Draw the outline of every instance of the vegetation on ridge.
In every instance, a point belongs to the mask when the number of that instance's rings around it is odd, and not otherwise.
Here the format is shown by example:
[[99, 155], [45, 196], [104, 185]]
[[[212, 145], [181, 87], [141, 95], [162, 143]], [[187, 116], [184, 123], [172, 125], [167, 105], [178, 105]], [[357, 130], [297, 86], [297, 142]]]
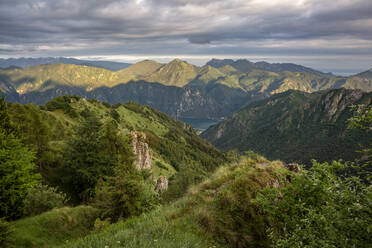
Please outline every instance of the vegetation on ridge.
[[331, 91], [318, 92], [310, 94], [296, 91], [290, 91], [275, 95], [267, 99], [251, 103], [241, 110], [218, 124], [209, 128], [201, 136], [223, 150], [236, 149], [241, 151], [252, 150], [271, 159], [280, 159], [286, 162], [297, 162], [311, 164], [311, 160], [315, 159], [322, 162], [337, 159], [342, 159], [349, 161], [361, 158], [362, 154], [355, 151], [360, 150], [359, 144], [365, 145], [370, 144], [372, 138], [370, 133], [366, 134], [358, 130], [347, 129], [347, 120], [353, 115], [350, 105], [361, 104], [370, 105], [372, 101], [372, 93], [342, 89], [329, 90]]

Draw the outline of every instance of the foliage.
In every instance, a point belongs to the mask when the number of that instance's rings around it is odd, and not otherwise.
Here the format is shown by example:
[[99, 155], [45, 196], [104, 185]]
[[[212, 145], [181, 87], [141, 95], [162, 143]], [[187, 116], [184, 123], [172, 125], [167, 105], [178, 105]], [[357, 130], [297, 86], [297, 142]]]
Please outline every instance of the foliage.
[[78, 115], [75, 110], [71, 107], [70, 102], [75, 101], [77, 101], [81, 98], [78, 96], [74, 96], [66, 95], [64, 96], [59, 96], [50, 101], [48, 101], [45, 105], [46, 109], [49, 111], [59, 110], [63, 110], [66, 115], [67, 113], [70, 117], [74, 118], [78, 117]]
[[11, 245], [11, 241], [10, 243], [9, 236], [10, 236], [12, 232], [10, 226], [10, 224], [8, 222], [1, 218], [0, 221], [0, 247], [10, 247]]
[[134, 215], [138, 215], [143, 212], [153, 209], [156, 204], [156, 198], [154, 198], [154, 191], [149, 191], [141, 172], [136, 170], [133, 165], [134, 157], [131, 145], [129, 138], [118, 135], [118, 131], [113, 122], [108, 122], [104, 128], [105, 132], [101, 140], [103, 144], [103, 152], [106, 154], [111, 154], [115, 164], [112, 175], [107, 175], [101, 178], [105, 180], [100, 180], [97, 185], [96, 195], [93, 204], [102, 211], [102, 218], [111, 218], [111, 221], [115, 222], [119, 219], [127, 218]]
[[372, 129], [372, 106], [360, 105], [355, 105], [351, 106], [351, 109], [354, 110], [354, 116], [348, 120], [349, 122], [349, 128], [359, 128], [364, 130], [371, 131]]
[[[8, 110], [5, 97], [1, 97], [3, 98], [0, 98], [0, 132], [4, 132], [5, 134], [9, 134], [13, 132], [14, 130], [11, 124], [8, 112]], [[0, 90], [0, 94], [1, 96], [1, 92]]]
[[337, 174], [349, 165], [338, 162], [328, 163], [314, 163], [310, 170], [297, 175], [292, 175], [291, 179], [291, 183], [279, 188], [266, 188], [263, 192], [259, 194], [255, 202], [263, 211], [270, 216], [271, 223], [270, 236], [273, 242], [273, 247], [315, 247], [368, 247], [372, 241], [371, 237], [372, 209], [371, 203], [372, 191], [371, 186], [367, 186], [357, 177], [340, 178]]
[[104, 152], [105, 145], [102, 141], [102, 135], [101, 130], [102, 124], [94, 113], [90, 112], [89, 114], [76, 129], [76, 133], [73, 139], [68, 144], [63, 152], [63, 157], [65, 158], [65, 162], [62, 168], [60, 168], [60, 180], [59, 185], [70, 195], [72, 202], [76, 203], [87, 200], [94, 196], [94, 189], [99, 178], [112, 174], [114, 165], [116, 164], [115, 157], [110, 154]]
[[201, 136], [211, 142], [219, 148], [224, 150], [237, 149], [242, 152], [248, 150], [252, 150], [272, 160], [277, 159], [287, 162], [296, 162], [311, 166], [312, 159], [322, 162], [329, 162], [333, 160], [342, 159], [346, 161], [353, 161], [360, 158], [360, 154], [356, 152], [360, 145], [368, 145], [372, 139], [372, 133], [364, 133], [360, 130], [348, 129], [347, 120], [353, 115], [348, 106], [356, 104], [370, 105], [372, 101], [372, 93], [365, 93], [344, 89], [335, 89], [329, 91], [312, 93], [312, 94], [292, 90], [283, 93], [274, 95], [267, 99], [250, 103], [231, 117], [208, 129]]
[[127, 218], [131, 216], [141, 214], [141, 209], [140, 196], [143, 189], [143, 185], [141, 184], [139, 174], [136, 173], [129, 168], [126, 168], [122, 165], [115, 168], [114, 176], [107, 178], [107, 182], [101, 184], [103, 185], [98, 185], [94, 206], [101, 210], [102, 210], [102, 218], [110, 218], [114, 223], [119, 219]]
[[57, 189], [46, 185], [38, 184], [27, 190], [27, 194], [23, 202], [24, 204], [24, 212], [26, 216], [38, 215], [42, 213], [50, 210], [54, 208], [59, 208], [63, 206], [67, 201], [67, 196], [63, 193], [58, 192]]
[[33, 163], [34, 155], [22, 144], [20, 140], [11, 135], [4, 135], [4, 133], [0, 132], [0, 205], [0, 217], [4, 217], [8, 219], [15, 219], [21, 217], [23, 212], [23, 200], [27, 193], [27, 189], [37, 183], [39, 176], [35, 171], [35, 164]]
[[0, 99], [0, 115], [4, 118], [0, 130], [0, 218], [13, 219], [19, 218], [22, 214], [23, 210], [23, 205], [22, 201], [26, 194], [28, 188], [34, 185], [38, 180], [38, 175], [35, 171], [35, 166], [33, 162], [34, 158], [34, 154], [27, 149], [18, 138], [16, 138], [12, 132], [12, 128], [10, 124], [7, 107], [4, 99]]

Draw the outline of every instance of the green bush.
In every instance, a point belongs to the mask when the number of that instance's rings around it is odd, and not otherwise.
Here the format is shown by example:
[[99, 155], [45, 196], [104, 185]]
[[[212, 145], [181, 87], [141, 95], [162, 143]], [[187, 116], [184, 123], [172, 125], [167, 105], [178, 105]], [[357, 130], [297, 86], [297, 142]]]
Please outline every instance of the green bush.
[[291, 178], [291, 183], [284, 187], [276, 188], [268, 188], [258, 195], [256, 202], [259, 207], [270, 216], [271, 220], [270, 237], [273, 243], [273, 247], [282, 248], [309, 247], [309, 248], [334, 247], [346, 248], [351, 247], [369, 247], [372, 243], [372, 207], [371, 203], [372, 195], [371, 181], [366, 185], [357, 177], [340, 178], [337, 173], [344, 170], [350, 165], [337, 162], [331, 164], [323, 163], [324, 164], [314, 163], [311, 169]]
[[9, 237], [11, 234], [10, 224], [3, 219], [0, 219], [0, 247], [8, 247], [10, 246], [10, 242]]
[[27, 189], [37, 183], [40, 175], [35, 173], [35, 164], [33, 163], [34, 155], [22, 144], [20, 140], [15, 138], [11, 135], [6, 136], [0, 130], [0, 218], [4, 217], [8, 219], [16, 219], [22, 216], [23, 212], [23, 200], [27, 192]]
[[102, 211], [102, 218], [110, 218], [113, 223], [120, 219], [124, 219], [129, 217], [138, 215], [144, 212], [147, 212], [153, 209], [157, 206], [159, 201], [151, 185], [145, 183], [141, 173], [135, 169], [132, 165], [128, 164], [126, 165], [120, 165], [115, 168], [114, 176], [107, 177], [105, 183], [102, 179], [98, 184], [96, 195], [93, 205]]
[[37, 215], [52, 209], [55, 208], [61, 207], [66, 203], [67, 199], [66, 195], [58, 192], [56, 188], [51, 187], [44, 185], [39, 184], [27, 190], [27, 194], [24, 203], [24, 211], [25, 215], [29, 216], [33, 215]]

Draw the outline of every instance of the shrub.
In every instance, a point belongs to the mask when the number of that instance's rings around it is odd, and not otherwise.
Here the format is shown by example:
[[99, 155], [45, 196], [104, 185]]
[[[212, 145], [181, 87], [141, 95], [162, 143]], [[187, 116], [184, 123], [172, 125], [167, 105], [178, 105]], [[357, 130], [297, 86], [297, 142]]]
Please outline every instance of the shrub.
[[35, 164], [33, 163], [34, 155], [22, 144], [20, 140], [15, 138], [11, 135], [6, 136], [0, 130], [0, 217], [5, 217], [8, 219], [17, 219], [22, 215], [23, 209], [23, 200], [27, 192], [27, 189], [37, 183], [40, 176], [39, 174], [34, 173], [35, 168]]
[[343, 171], [348, 165], [337, 162], [331, 164], [323, 163], [325, 164], [314, 163], [311, 169], [291, 178], [291, 183], [283, 187], [266, 189], [257, 197], [256, 202], [260, 208], [270, 215], [271, 220], [270, 237], [274, 244], [274, 247], [282, 248], [307, 247], [338, 247], [342, 248], [353, 247], [368, 247], [372, 243], [371, 232], [372, 214], [372, 209], [370, 200], [372, 195], [372, 187], [365, 185], [358, 177], [341, 178], [337, 176], [339, 171]]
[[66, 195], [58, 192], [56, 188], [50, 187], [46, 185], [39, 184], [29, 189], [28, 189], [26, 197], [24, 201], [24, 211], [25, 215], [29, 216], [34, 215], [38, 215], [51, 209], [63, 206], [67, 200]]
[[10, 243], [9, 239], [10, 233], [11, 235], [10, 225], [9, 223], [2, 219], [0, 219], [0, 247], [9, 247]]

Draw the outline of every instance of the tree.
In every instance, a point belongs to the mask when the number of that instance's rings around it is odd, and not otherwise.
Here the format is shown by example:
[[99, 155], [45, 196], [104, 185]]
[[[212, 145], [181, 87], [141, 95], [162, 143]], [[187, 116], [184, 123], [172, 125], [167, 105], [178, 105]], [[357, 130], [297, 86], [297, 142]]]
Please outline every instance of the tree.
[[[0, 131], [5, 132], [3, 133], [8, 134], [14, 131], [13, 127], [12, 127], [8, 113], [8, 110], [6, 101], [5, 97], [1, 97], [3, 98], [0, 98]], [[0, 90], [0, 94], [1, 96], [1, 92]]]
[[17, 219], [22, 216], [23, 210], [23, 200], [27, 192], [28, 188], [33, 186], [39, 181], [40, 175], [35, 173], [34, 154], [26, 147], [23, 144], [18, 138], [16, 138], [12, 132], [13, 128], [11, 127], [4, 98], [3, 97], [0, 101], [1, 128], [0, 126], [0, 218], [4, 217], [9, 220]]
[[111, 175], [113, 172], [113, 167], [116, 163], [115, 158], [111, 154], [105, 153], [105, 147], [102, 141], [102, 133], [101, 129], [102, 125], [97, 116], [93, 113], [89, 111], [86, 117], [78, 127], [77, 127], [75, 136], [68, 144], [63, 152], [63, 157], [65, 158], [65, 162], [59, 173], [61, 175], [60, 184], [62, 187], [71, 197], [72, 202], [77, 203], [84, 201], [86, 201], [94, 196], [95, 188], [98, 179], [107, 175]]
[[143, 173], [135, 168], [133, 164], [134, 158], [133, 150], [129, 136], [122, 136], [114, 124], [115, 122], [109, 122], [105, 124], [104, 133], [102, 139], [105, 149], [105, 153], [111, 154], [111, 157], [115, 158], [115, 165], [113, 175], [108, 175], [103, 178], [103, 180], [100, 180], [97, 186], [96, 196], [93, 203], [97, 208], [102, 210], [102, 214], [103, 218], [109, 218], [113, 222], [117, 221], [117, 220], [140, 214], [143, 212], [151, 210], [158, 204], [159, 200], [153, 189], [153, 185], [145, 183]]

